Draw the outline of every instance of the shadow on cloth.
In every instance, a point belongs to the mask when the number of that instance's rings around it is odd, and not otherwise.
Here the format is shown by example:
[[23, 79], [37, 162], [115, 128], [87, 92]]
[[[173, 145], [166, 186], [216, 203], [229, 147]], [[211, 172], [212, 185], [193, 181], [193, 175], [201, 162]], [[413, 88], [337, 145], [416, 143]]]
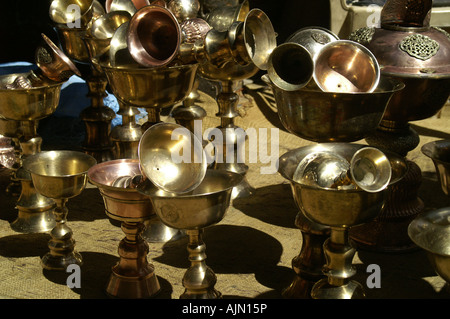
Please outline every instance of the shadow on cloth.
[[105, 209], [103, 200], [98, 189], [96, 188], [85, 188], [81, 194], [68, 200], [67, 207], [69, 211], [67, 217], [68, 222], [73, 221], [92, 221], [100, 219], [106, 219]]
[[31, 233], [29, 234], [21, 234], [5, 236], [0, 238], [0, 255], [4, 257], [11, 258], [17, 258], [28, 257], [41, 256], [48, 252], [48, 242], [51, 238], [50, 234], [42, 233]]
[[279, 184], [277, 185], [272, 185], [255, 189], [252, 196], [234, 199], [233, 204], [234, 207], [246, 215], [257, 219], [269, 224], [289, 228], [296, 228], [295, 223], [295, 219], [298, 212], [298, 209], [294, 201], [291, 189], [289, 184]]
[[[274, 289], [280, 291], [287, 286], [292, 278], [292, 269], [285, 267], [277, 266], [283, 250], [281, 243], [273, 237], [265, 233], [250, 227], [245, 226], [225, 225], [217, 225], [205, 228], [203, 236], [203, 240], [206, 246], [206, 264], [217, 274], [246, 274], [254, 273], [257, 281], [263, 285]], [[187, 269], [190, 265], [188, 261], [187, 244], [189, 239], [183, 238], [182, 240], [166, 243], [163, 248], [163, 255], [153, 258], [155, 261], [175, 267]], [[238, 296], [224, 296], [224, 298], [243, 298]]]

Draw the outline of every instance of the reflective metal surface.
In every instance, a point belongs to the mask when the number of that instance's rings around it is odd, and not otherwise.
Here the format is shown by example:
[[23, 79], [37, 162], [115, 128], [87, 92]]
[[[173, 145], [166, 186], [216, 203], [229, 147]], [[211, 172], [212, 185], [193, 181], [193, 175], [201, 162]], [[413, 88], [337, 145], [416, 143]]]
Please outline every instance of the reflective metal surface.
[[376, 148], [372, 147], [365, 147], [355, 152], [350, 162], [350, 173], [356, 185], [367, 192], [378, 192], [384, 190], [389, 185], [392, 175], [392, 168], [389, 159], [383, 152]]
[[181, 41], [181, 28], [176, 18], [171, 11], [163, 7], [154, 5], [150, 5], [142, 8], [135, 13], [129, 23], [126, 39], [130, 53], [136, 62], [147, 67], [154, 67], [168, 65], [177, 56]]
[[167, 7], [175, 16], [180, 23], [187, 20], [192, 19], [197, 17], [200, 9], [200, 4], [198, 0], [168, 0], [167, 3]]
[[269, 58], [267, 73], [272, 83], [281, 89], [287, 91], [294, 91], [300, 89], [308, 84], [312, 80], [314, 69], [314, 62], [308, 50], [299, 44], [293, 43], [283, 43], [276, 47], [272, 52]]
[[438, 141], [429, 142], [422, 146], [421, 151], [423, 154], [430, 158], [433, 162], [442, 191], [447, 195], [450, 195], [450, 140], [436, 140]]
[[87, 181], [87, 173], [90, 167], [96, 164], [96, 160], [91, 156], [81, 152], [73, 151], [47, 151], [38, 153], [29, 156], [24, 160], [23, 165], [24, 169], [30, 173], [34, 186], [39, 193], [44, 196], [52, 199], [56, 202], [56, 207], [54, 211], [56, 226], [50, 231], [51, 238], [48, 244], [50, 251], [42, 257], [41, 262], [44, 268], [50, 270], [58, 270], [65, 271], [67, 267], [72, 264], [82, 265], [82, 257], [75, 249], [75, 242], [72, 236], [72, 231], [67, 224], [67, 218], [68, 210], [66, 206], [68, 199], [78, 196], [85, 188]]
[[49, 15], [51, 20], [55, 23], [60, 24], [67, 25], [73, 24], [73, 27], [82, 28], [86, 26], [91, 20], [93, 16], [93, 6], [94, 0], [52, 0], [49, 9]]
[[[348, 231], [350, 227], [370, 221], [380, 213], [387, 199], [387, 189], [377, 192], [370, 193], [360, 189], [351, 189], [325, 188], [299, 183], [293, 179], [294, 174], [302, 160], [311, 154], [322, 153], [335, 154], [350, 162], [355, 153], [365, 147], [364, 145], [345, 143], [323, 143], [302, 147], [288, 152], [282, 155], [279, 160], [279, 173], [290, 182], [295, 202], [306, 217], [317, 224], [329, 226], [331, 230], [330, 236], [324, 243], [323, 248], [326, 259], [326, 264], [323, 268], [323, 273], [328, 277], [318, 280], [311, 289], [311, 297], [315, 299], [353, 299], [365, 297], [364, 287], [356, 281], [350, 279], [356, 274], [356, 270], [351, 263], [356, 251], [351, 245], [348, 238]], [[387, 153], [392, 169], [391, 185], [401, 180], [407, 172], [406, 161], [400, 156], [394, 153]]]
[[284, 127], [293, 134], [308, 140], [318, 142], [349, 142], [356, 141], [365, 137], [376, 130], [383, 116], [388, 103], [393, 93], [401, 90], [404, 86], [400, 81], [382, 77], [376, 90], [371, 93], [354, 92], [356, 93], [344, 92], [339, 93], [325, 92], [317, 88], [305, 87], [295, 91], [286, 91], [275, 86], [265, 74], [262, 79], [272, 87], [277, 106], [279, 117]]
[[218, 6], [214, 7], [212, 11], [207, 16], [206, 20], [212, 28], [218, 31], [227, 31], [233, 22], [238, 21], [244, 21], [245, 17], [250, 11], [250, 6], [248, 0], [244, 0], [239, 4], [235, 6]]
[[152, 297], [158, 293], [160, 289], [159, 281], [155, 274], [153, 265], [146, 260], [149, 252], [149, 246], [142, 237], [145, 226], [144, 222], [156, 214], [148, 197], [138, 192], [131, 181], [137, 181], [141, 175], [139, 161], [135, 159], [119, 159], [98, 164], [90, 168], [87, 174], [89, 181], [98, 188], [103, 198], [106, 214], [112, 219], [121, 221], [122, 229], [126, 236], [119, 244], [118, 254], [122, 258], [112, 269], [112, 273], [106, 286], [106, 293], [110, 296], [117, 298], [147, 298]]
[[63, 49], [64, 53], [72, 60], [76, 62], [85, 63], [90, 63], [90, 57], [89, 52], [86, 45], [84, 41], [84, 37], [86, 33], [86, 29], [80, 28], [71, 28], [59, 23], [55, 28], [56, 32], [57, 32], [60, 45]]
[[430, 262], [438, 275], [442, 277], [450, 285], [450, 208], [446, 207], [442, 208], [423, 213], [416, 217], [410, 224], [408, 228], [408, 234], [414, 243], [426, 251]]
[[121, 24], [116, 30], [113, 36], [110, 41], [109, 54], [109, 58], [108, 63], [113, 67], [139, 67], [139, 65], [134, 59], [130, 53], [128, 46], [127, 39], [129, 21], [128, 21]]
[[183, 100], [189, 94], [192, 89], [198, 65], [195, 64], [157, 68], [121, 67], [115, 68], [108, 64], [100, 64], [104, 70], [115, 96], [119, 101], [136, 107], [151, 108], [161, 108], [175, 104]]
[[37, 65], [46, 77], [54, 81], [61, 82], [68, 80], [71, 76], [75, 74], [81, 76], [80, 72], [73, 62], [66, 56], [64, 52], [55, 45], [45, 34], [41, 34], [45, 44], [40, 45], [36, 50], [35, 55], [35, 61]]
[[206, 246], [202, 238], [203, 228], [210, 226], [222, 220], [230, 204], [232, 189], [242, 181], [242, 175], [236, 173], [214, 169], [208, 170], [201, 184], [191, 192], [179, 195], [161, 190], [156, 190], [150, 185], [140, 184], [138, 190], [150, 197], [157, 214], [167, 226], [179, 229], [185, 229], [189, 237], [187, 248], [191, 264], [184, 274], [182, 283], [186, 291], [179, 297], [183, 299], [214, 299], [221, 298], [221, 293], [214, 288], [217, 279], [212, 269], [206, 265]]
[[380, 75], [380, 69], [376, 58], [367, 48], [357, 42], [345, 40], [337, 40], [324, 45], [314, 58], [314, 71], [313, 76], [316, 83], [323, 91], [330, 92], [373, 92], [378, 86]]
[[338, 36], [329, 30], [322, 27], [313, 26], [309, 27], [302, 28], [298, 30], [291, 35], [286, 39], [285, 43], [293, 42], [301, 45], [306, 48], [313, 58], [321, 50], [323, 46], [330, 42], [334, 41], [339, 40]]
[[190, 131], [180, 125], [172, 123], [160, 123], [154, 125], [147, 129], [140, 140], [138, 152], [142, 173], [161, 189], [166, 191], [180, 194], [189, 192], [196, 189], [202, 182], [205, 176], [208, 163], [206, 157], [201, 140]]

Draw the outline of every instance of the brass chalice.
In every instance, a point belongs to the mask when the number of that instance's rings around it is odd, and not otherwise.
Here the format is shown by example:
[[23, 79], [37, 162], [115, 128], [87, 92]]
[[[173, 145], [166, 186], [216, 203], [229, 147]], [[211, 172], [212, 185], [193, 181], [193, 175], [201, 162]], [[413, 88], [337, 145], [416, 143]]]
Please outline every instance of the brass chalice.
[[[9, 135], [14, 139], [16, 146], [16, 164], [13, 170], [13, 182], [19, 182], [21, 186], [20, 195], [16, 205], [18, 216], [16, 220], [11, 223], [11, 228], [16, 231], [25, 233], [44, 232], [52, 229], [55, 224], [53, 213], [55, 203], [50, 199], [44, 197], [35, 190], [30, 174], [22, 168], [22, 160], [41, 151], [42, 139], [37, 133], [38, 121], [54, 113], [59, 103], [62, 82], [55, 82], [45, 78], [38, 77], [33, 73], [8, 74], [0, 77], [0, 115], [8, 123], [13, 124], [13, 132], [10, 124], [4, 133]], [[33, 83], [30, 87], [7, 89], [6, 86], [15, 83], [18, 78], [25, 79], [31, 78]]]
[[[358, 186], [357, 182], [348, 178], [347, 169], [342, 169], [340, 158], [350, 163], [357, 152], [364, 149], [364, 145], [345, 143], [320, 143], [290, 151], [281, 156], [279, 162], [279, 173], [290, 182], [295, 201], [306, 218], [320, 225], [330, 226], [330, 237], [326, 239], [323, 246], [326, 262], [323, 271], [327, 278], [323, 278], [316, 282], [311, 290], [311, 297], [318, 299], [338, 299], [363, 298], [365, 294], [362, 285], [350, 278], [357, 272], [352, 265], [352, 260], [356, 251], [348, 241], [348, 232], [351, 227], [367, 222], [379, 214], [382, 209], [387, 198], [387, 187], [381, 187], [374, 191], [368, 192]], [[385, 153], [386, 159], [379, 158], [372, 163], [376, 166], [383, 161], [388, 161], [391, 168], [389, 183], [391, 185], [399, 181], [406, 173], [406, 164], [402, 157], [392, 153]], [[294, 179], [297, 168], [301, 165], [304, 160], [308, 162], [301, 173]], [[318, 157], [309, 159], [311, 154], [326, 153], [331, 157]]]
[[42, 195], [55, 201], [56, 205], [54, 212], [56, 224], [54, 228], [50, 231], [51, 238], [48, 245], [50, 250], [47, 254], [42, 257], [41, 261], [43, 268], [51, 270], [65, 270], [69, 264], [82, 264], [82, 257], [75, 249], [75, 241], [72, 236], [72, 231], [67, 224], [67, 218], [68, 210], [66, 206], [69, 199], [79, 195], [84, 190], [87, 180], [87, 172], [90, 167], [96, 164], [96, 160], [91, 156], [82, 152], [72, 151], [45, 151], [30, 156], [25, 159], [23, 163], [24, 169], [31, 174], [32, 181], [37, 191]]
[[[403, 89], [403, 84], [399, 81], [381, 77], [376, 90], [372, 93], [360, 92], [324, 92], [316, 86], [308, 85], [300, 89], [288, 91], [274, 84], [268, 76], [264, 75], [262, 79], [272, 87], [277, 106], [279, 118], [284, 127], [293, 134], [302, 138], [319, 143], [346, 142], [354, 142], [375, 131], [384, 113], [385, 108], [393, 93]], [[292, 260], [292, 265], [297, 275], [291, 285], [284, 291], [283, 295], [288, 298], [308, 298], [313, 285], [322, 277], [323, 254], [322, 245], [329, 235], [331, 229], [326, 225], [322, 225], [305, 217], [301, 209], [295, 222], [302, 233], [303, 243], [300, 254]]]
[[137, 179], [142, 178], [138, 159], [118, 159], [97, 164], [88, 170], [88, 179], [93, 185], [97, 186], [103, 198], [107, 216], [115, 220], [120, 221], [122, 230], [125, 234], [125, 238], [121, 240], [118, 250], [120, 261], [112, 268], [112, 272], [106, 287], [106, 291], [109, 296], [120, 298], [147, 298], [152, 297], [160, 291], [160, 286], [152, 265], [146, 260], [149, 252], [149, 244], [141, 237], [147, 221], [156, 216], [152, 205], [148, 197], [138, 192], [133, 183], [138, 183]]
[[149, 197], [157, 214], [165, 224], [176, 229], [185, 230], [189, 237], [189, 242], [187, 248], [191, 265], [185, 273], [182, 281], [186, 291], [179, 298], [184, 299], [215, 299], [221, 297], [221, 293], [214, 288], [217, 279], [212, 269], [206, 265], [206, 246], [202, 239], [202, 235], [204, 228], [215, 224], [221, 221], [230, 204], [232, 190], [242, 179], [242, 175], [228, 171], [215, 170], [208, 170], [201, 184], [196, 188], [188, 193], [178, 194], [157, 189], [150, 185], [141, 184], [137, 189]]

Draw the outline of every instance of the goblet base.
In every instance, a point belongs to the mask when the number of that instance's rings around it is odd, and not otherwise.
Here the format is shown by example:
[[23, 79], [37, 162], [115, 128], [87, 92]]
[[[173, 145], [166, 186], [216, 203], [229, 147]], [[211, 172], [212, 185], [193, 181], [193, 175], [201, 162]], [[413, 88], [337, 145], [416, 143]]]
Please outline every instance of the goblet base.
[[313, 287], [311, 293], [311, 297], [314, 299], [362, 299], [366, 297], [363, 286], [359, 283], [353, 280], [348, 281], [346, 284], [338, 286], [330, 285], [327, 277], [317, 282]]
[[128, 277], [122, 276], [114, 272], [114, 267], [113, 271], [107, 284], [106, 289], [106, 293], [109, 297], [113, 298], [128, 299], [143, 299], [155, 297], [161, 290], [159, 282], [157, 277], [152, 269], [145, 277]]
[[55, 224], [56, 224], [53, 212], [53, 208], [52, 210], [40, 212], [29, 212], [19, 211], [18, 216], [10, 225], [11, 229], [16, 232], [23, 233], [43, 233], [49, 231], [54, 228]]
[[55, 255], [50, 252], [43, 256], [41, 260], [41, 264], [44, 269], [51, 270], [56, 270], [65, 271], [68, 266], [73, 264], [82, 265], [82, 257], [80, 253], [74, 251], [66, 255]]
[[186, 289], [184, 293], [180, 295], [180, 299], [220, 299], [222, 298], [222, 294], [218, 291], [213, 288], [207, 290], [198, 292], [200, 291], [195, 292], [189, 291]]

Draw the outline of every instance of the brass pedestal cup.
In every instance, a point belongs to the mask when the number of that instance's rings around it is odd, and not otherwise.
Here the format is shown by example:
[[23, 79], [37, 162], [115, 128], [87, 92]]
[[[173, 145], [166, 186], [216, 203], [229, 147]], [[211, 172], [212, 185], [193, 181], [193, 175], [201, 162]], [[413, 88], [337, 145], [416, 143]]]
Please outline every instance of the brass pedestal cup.
[[[53, 213], [55, 206], [54, 201], [44, 197], [36, 191], [29, 173], [23, 169], [22, 162], [25, 158], [41, 151], [42, 139], [37, 133], [38, 121], [54, 113], [59, 103], [62, 82], [55, 82], [48, 79], [35, 77], [34, 73], [22, 73], [5, 75], [0, 77], [0, 114], [3, 119], [16, 122], [15, 132], [9, 132], [15, 141], [16, 147], [16, 164], [13, 181], [20, 182], [21, 186], [20, 195], [17, 202], [18, 216], [11, 224], [11, 228], [15, 231], [25, 233], [45, 232], [52, 229], [55, 224]], [[19, 77], [25, 78], [32, 77], [33, 87], [8, 89], [4, 86], [13, 83]]]
[[132, 183], [132, 179], [142, 177], [138, 159], [118, 159], [97, 164], [88, 170], [88, 179], [93, 185], [97, 186], [104, 200], [105, 212], [110, 219], [121, 221], [121, 228], [125, 235], [119, 244], [118, 252], [120, 260], [112, 269], [111, 275], [106, 287], [106, 293], [110, 296], [116, 298], [152, 298], [160, 291], [159, 281], [154, 271], [154, 266], [148, 262], [147, 258], [149, 251], [149, 246], [142, 236], [147, 221], [156, 216], [152, 204], [148, 198], [138, 192]]
[[[357, 92], [342, 92], [338, 93], [322, 91], [317, 85], [307, 85], [299, 89], [290, 91], [275, 85], [267, 75], [263, 75], [262, 79], [272, 88], [276, 103], [280, 120], [284, 127], [293, 134], [307, 140], [324, 144], [338, 142], [354, 142], [363, 138], [376, 130], [386, 107], [393, 93], [400, 90], [405, 86], [399, 81], [381, 77], [377, 88], [373, 93]], [[300, 254], [292, 260], [292, 265], [297, 275], [292, 283], [282, 294], [287, 298], [308, 298], [313, 285], [322, 277], [323, 251], [322, 245], [329, 235], [331, 229], [326, 225], [321, 225], [305, 217], [301, 209], [296, 219], [296, 226], [301, 230], [303, 241]]]
[[50, 270], [65, 271], [67, 267], [72, 264], [82, 265], [82, 257], [75, 249], [75, 242], [71, 228], [67, 224], [67, 218], [68, 210], [66, 206], [69, 199], [74, 197], [80, 195], [85, 188], [87, 181], [87, 173], [90, 167], [96, 164], [96, 160], [91, 156], [81, 152], [73, 151], [45, 151], [30, 156], [25, 159], [23, 163], [23, 167], [31, 176], [34, 185], [36, 189], [41, 195], [53, 200], [56, 204], [54, 211], [56, 224], [50, 233], [51, 238], [48, 244], [50, 251], [42, 257], [41, 262], [44, 269]]
[[191, 265], [186, 271], [182, 281], [185, 291], [179, 299], [214, 299], [221, 298], [222, 294], [214, 288], [217, 280], [213, 270], [206, 265], [206, 246], [202, 239], [204, 228], [216, 224], [222, 220], [230, 204], [232, 190], [242, 179], [242, 175], [233, 172], [213, 169], [207, 171], [202, 183], [196, 188], [188, 193], [178, 194], [152, 188], [148, 189], [144, 185], [140, 185], [138, 189], [141, 193], [149, 196], [157, 214], [165, 224], [173, 228], [185, 230], [189, 237], [189, 242], [187, 248]]
[[[195, 79], [198, 64], [194, 64], [156, 68], [143, 68], [136, 65], [125, 67], [113, 67], [109, 64], [100, 64], [104, 70], [114, 94], [119, 102], [129, 106], [145, 108], [148, 113], [147, 121], [141, 127], [143, 133], [155, 124], [160, 123], [160, 113], [161, 109], [175, 104], [185, 99], [192, 90]], [[178, 230], [169, 228], [158, 219], [150, 221], [143, 235], [149, 242], [164, 242], [179, 239], [183, 234]], [[139, 141], [136, 144], [134, 150], [138, 149]]]
[[431, 159], [434, 165], [438, 181], [444, 194], [448, 196], [450, 195], [450, 140], [437, 140], [432, 142], [427, 143], [422, 146], [421, 151], [424, 155]]
[[[317, 299], [356, 299], [365, 297], [365, 291], [361, 284], [351, 279], [356, 272], [352, 264], [353, 257], [356, 252], [348, 240], [348, 231], [352, 226], [367, 222], [380, 213], [387, 197], [387, 188], [382, 185], [378, 185], [375, 190], [369, 192], [360, 188], [356, 182], [335, 183], [343, 176], [340, 176], [341, 171], [336, 171], [337, 175], [329, 175], [329, 170], [323, 170], [324, 159], [318, 157], [314, 160], [308, 159], [313, 154], [326, 152], [331, 155], [327, 168], [337, 164], [337, 156], [344, 158], [350, 163], [358, 151], [364, 149], [364, 145], [345, 143], [320, 143], [290, 151], [281, 156], [279, 162], [279, 173], [290, 182], [295, 201], [305, 218], [318, 225], [330, 226], [330, 237], [323, 242], [323, 250], [326, 261], [323, 272], [327, 277], [319, 280], [311, 287], [300, 286], [311, 289], [311, 297]], [[407, 170], [405, 161], [398, 155], [391, 153], [383, 153], [387, 156], [392, 174], [388, 184], [394, 184], [404, 177]], [[305, 167], [304, 175], [300, 179], [294, 180], [295, 172], [304, 159], [308, 160], [309, 167]], [[303, 270], [306, 275], [314, 275], [313, 279], [318, 279], [317, 268], [308, 268], [304, 266], [310, 266], [307, 262], [303, 262], [299, 270]], [[330, 184], [322, 185], [317, 181], [323, 173]], [[310, 177], [314, 175], [317, 179]]]

